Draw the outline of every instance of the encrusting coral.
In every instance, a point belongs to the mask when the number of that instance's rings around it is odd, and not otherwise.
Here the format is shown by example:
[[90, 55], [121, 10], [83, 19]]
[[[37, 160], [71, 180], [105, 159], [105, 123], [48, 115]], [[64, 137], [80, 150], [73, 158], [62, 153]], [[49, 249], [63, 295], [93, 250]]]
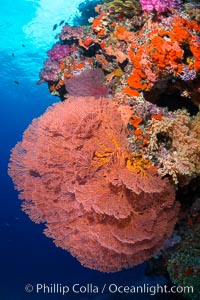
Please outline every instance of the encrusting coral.
[[46, 222], [45, 234], [53, 239], [56, 245], [70, 251], [85, 266], [106, 272], [113, 272], [139, 264], [158, 252], [167, 236], [170, 236], [177, 220], [178, 204], [175, 200], [174, 186], [166, 179], [162, 179], [150, 162], [141, 156], [132, 156], [128, 151], [124, 125], [117, 110], [112, 102], [105, 98], [99, 99], [91, 98], [69, 98], [66, 102], [59, 103], [48, 109], [44, 115], [34, 121], [24, 133], [23, 141], [14, 148], [9, 166], [9, 173], [20, 193], [20, 198], [25, 200], [22, 205], [23, 209], [35, 223]]

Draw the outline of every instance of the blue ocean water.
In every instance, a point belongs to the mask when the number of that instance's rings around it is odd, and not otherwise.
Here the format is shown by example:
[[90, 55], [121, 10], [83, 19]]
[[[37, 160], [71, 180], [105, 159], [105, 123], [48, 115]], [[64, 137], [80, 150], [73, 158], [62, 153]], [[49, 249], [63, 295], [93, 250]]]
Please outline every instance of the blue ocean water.
[[46, 52], [55, 42], [54, 38], [57, 32], [52, 30], [53, 25], [64, 19], [71, 24], [80, 0], [6, 0], [1, 8], [0, 15], [0, 47], [1, 69], [0, 76], [1, 96], [0, 107], [1, 105], [0, 132], [1, 139], [0, 148], [0, 198], [1, 202], [0, 217], [0, 233], [1, 237], [0, 256], [0, 300], [7, 300], [76, 299], [153, 299], [173, 299], [171, 295], [163, 295], [151, 296], [147, 294], [139, 295], [114, 293], [96, 294], [87, 292], [79, 294], [69, 293], [63, 296], [59, 293], [47, 293], [25, 292], [25, 286], [31, 283], [35, 289], [35, 284], [61, 284], [71, 286], [75, 284], [85, 285], [92, 283], [97, 286], [101, 287], [105, 284], [113, 284], [125, 286], [149, 284], [153, 285], [166, 283], [163, 278], [153, 277], [149, 278], [145, 274], [145, 264], [113, 274], [106, 274], [85, 268], [74, 258], [68, 253], [56, 247], [51, 240], [45, 237], [42, 233], [44, 226], [34, 224], [21, 210], [18, 194], [14, 189], [13, 184], [7, 173], [7, 167], [11, 150], [21, 138], [24, 131], [34, 118], [42, 114], [47, 107], [59, 99], [50, 95], [46, 85], [36, 85], [38, 74], [46, 57]]

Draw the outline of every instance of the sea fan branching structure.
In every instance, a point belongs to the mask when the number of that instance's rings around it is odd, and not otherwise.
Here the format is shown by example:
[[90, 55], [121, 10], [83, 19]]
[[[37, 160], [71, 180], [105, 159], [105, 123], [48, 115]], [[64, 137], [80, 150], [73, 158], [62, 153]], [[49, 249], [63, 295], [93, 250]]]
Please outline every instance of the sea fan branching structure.
[[24, 134], [22, 142], [18, 143], [12, 152], [9, 168], [9, 173], [20, 193], [20, 197], [23, 201], [22, 208], [35, 223], [44, 222], [46, 225], [45, 234], [54, 240], [56, 245], [71, 252], [84, 266], [106, 272], [113, 272], [136, 265], [155, 255], [162, 246], [165, 239], [170, 236], [176, 223], [179, 206], [175, 200], [175, 194], [173, 186], [168, 179], [162, 179], [158, 174], [156, 168], [151, 165], [148, 159], [141, 155], [131, 155], [129, 151], [126, 136], [126, 130], [119, 113], [113, 102], [107, 98], [81, 97], [71, 97], [66, 101], [59, 103], [48, 109], [44, 115], [34, 120]]

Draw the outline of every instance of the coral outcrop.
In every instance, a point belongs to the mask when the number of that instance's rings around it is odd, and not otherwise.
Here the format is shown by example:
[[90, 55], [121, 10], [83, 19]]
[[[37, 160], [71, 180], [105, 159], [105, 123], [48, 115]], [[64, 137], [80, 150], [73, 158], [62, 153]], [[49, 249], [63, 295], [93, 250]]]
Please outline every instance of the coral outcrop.
[[[191, 260], [187, 258], [188, 252], [178, 249], [174, 256], [167, 256], [165, 261], [172, 279], [177, 284], [188, 283], [187, 274], [193, 273], [196, 286], [199, 279], [199, 270], [195, 266], [198, 250], [196, 241], [199, 216], [191, 216], [196, 226], [186, 227], [185, 237], [177, 226], [190, 220], [189, 208], [192, 204], [192, 197], [189, 188], [199, 178], [200, 172], [200, 44], [199, 7], [197, 3], [187, 4], [180, 0], [106, 0], [96, 6], [91, 18], [87, 19], [87, 12], [92, 10], [93, 3], [89, 0], [80, 6], [82, 25], [87, 21], [87, 26], [70, 26], [66, 23], [56, 37], [57, 42], [47, 53], [48, 57], [40, 73], [38, 84], [46, 82], [52, 95], [60, 97], [61, 102], [48, 109], [44, 115], [34, 120], [24, 134], [22, 142], [18, 143], [12, 152], [9, 167], [9, 173], [19, 191], [23, 209], [35, 223], [46, 223], [45, 234], [53, 239], [56, 245], [69, 251], [85, 266], [105, 272], [113, 272], [136, 265], [152, 257], [164, 246], [166, 252], [178, 244], [189, 247], [188, 235], [196, 237], [191, 252]], [[187, 205], [184, 201], [185, 191], [188, 196]], [[195, 194], [197, 190], [196, 185], [191, 192]], [[84, 5], [88, 6], [88, 10], [84, 10]], [[173, 234], [175, 223], [177, 228]], [[179, 206], [181, 210], [178, 218]]]

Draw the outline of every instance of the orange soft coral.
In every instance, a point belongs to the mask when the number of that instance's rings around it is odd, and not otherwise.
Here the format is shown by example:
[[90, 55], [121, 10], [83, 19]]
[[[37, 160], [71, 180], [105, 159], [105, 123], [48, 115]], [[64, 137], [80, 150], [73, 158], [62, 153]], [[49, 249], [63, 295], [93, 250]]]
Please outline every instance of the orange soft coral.
[[[129, 58], [133, 65], [134, 69], [133, 73], [127, 79], [128, 86], [134, 90], [143, 91], [147, 91], [151, 89], [156, 81], [170, 78], [172, 74], [175, 76], [179, 76], [184, 69], [185, 65], [189, 66], [189, 69], [199, 73], [200, 67], [200, 53], [199, 51], [200, 43], [197, 35], [200, 31], [200, 26], [194, 21], [190, 21], [183, 18], [175, 16], [172, 23], [171, 29], [166, 30], [159, 26], [159, 24], [150, 19], [139, 32], [132, 34], [133, 40], [128, 51]], [[120, 27], [115, 31], [115, 35], [123, 40], [124, 36], [129, 36], [127, 32], [124, 28]], [[131, 90], [129, 89], [124, 90], [130, 95]], [[190, 54], [188, 54], [188, 47], [190, 50]], [[190, 58], [190, 64], [188, 62]]]
[[100, 32], [103, 27], [102, 21], [106, 15], [105, 13], [101, 12], [93, 21], [92, 25], [92, 29], [96, 32]]

